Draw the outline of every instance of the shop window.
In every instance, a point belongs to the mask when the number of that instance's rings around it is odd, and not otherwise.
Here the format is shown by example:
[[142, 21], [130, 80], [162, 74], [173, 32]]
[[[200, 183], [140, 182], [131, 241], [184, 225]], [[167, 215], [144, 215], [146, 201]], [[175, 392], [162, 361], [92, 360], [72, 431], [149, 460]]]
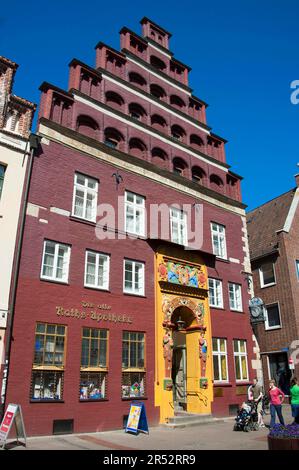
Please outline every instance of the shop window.
[[220, 382], [228, 381], [228, 377], [227, 354], [227, 343], [226, 339], [222, 338], [213, 338], [212, 342], [213, 348], [213, 359], [214, 381], [216, 382]]
[[260, 284], [262, 288], [264, 287], [268, 287], [276, 284], [275, 272], [273, 263], [266, 263], [261, 266], [259, 270], [260, 278]]
[[122, 398], [139, 398], [145, 396], [145, 334], [137, 332], [127, 332], [123, 332], [122, 347]]
[[54, 324], [36, 323], [34, 354], [31, 387], [31, 400], [62, 400], [63, 394], [63, 382], [64, 374], [65, 354], [66, 326]]
[[248, 379], [248, 373], [247, 352], [246, 341], [244, 340], [235, 340], [233, 341], [234, 353], [235, 371], [236, 375], [236, 380], [239, 381], [247, 381]]
[[124, 262], [124, 286], [123, 288], [125, 293], [128, 293], [136, 295], [144, 295], [144, 263], [139, 262], [131, 260], [125, 259]]
[[110, 256], [101, 253], [90, 251], [86, 251], [85, 266], [85, 277], [84, 286], [92, 288], [109, 290], [109, 276]]
[[265, 329], [268, 330], [281, 328], [281, 322], [279, 306], [276, 302], [276, 304], [268, 305], [267, 305], [265, 309], [266, 310], [265, 315]]
[[105, 399], [107, 395], [107, 379], [108, 373], [107, 362], [108, 340], [108, 330], [92, 328], [83, 328], [82, 335], [81, 361], [80, 378], [80, 400], [96, 400]]
[[233, 283], [229, 283], [229, 301], [230, 309], [236, 311], [242, 312], [242, 302], [241, 285]]
[[6, 168], [6, 166], [0, 164], [0, 200], [1, 198], [2, 192], [4, 181], [5, 174]]
[[43, 256], [41, 272], [41, 278], [46, 280], [50, 280], [60, 282], [68, 282], [69, 269], [70, 253], [71, 249], [70, 246], [46, 240], [44, 243]]
[[72, 210], [72, 215], [89, 221], [95, 222], [96, 220], [97, 203], [98, 191], [98, 183], [95, 179], [76, 173], [74, 180], [73, 205]]

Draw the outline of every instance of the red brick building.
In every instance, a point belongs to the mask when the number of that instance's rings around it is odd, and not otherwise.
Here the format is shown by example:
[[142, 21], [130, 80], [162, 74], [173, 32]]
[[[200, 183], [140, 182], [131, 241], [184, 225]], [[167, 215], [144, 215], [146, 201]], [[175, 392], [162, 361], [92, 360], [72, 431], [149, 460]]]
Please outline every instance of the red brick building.
[[[296, 175], [296, 187], [248, 213], [247, 219], [251, 261], [255, 296], [259, 297], [264, 301], [266, 309], [265, 324], [258, 324], [257, 334], [263, 366], [264, 383], [266, 388], [270, 379], [275, 379], [281, 388], [287, 393], [289, 392], [289, 380], [292, 374], [299, 375], [298, 356], [295, 352], [299, 345], [299, 209], [298, 205], [299, 195], [299, 175]], [[294, 370], [289, 368], [289, 358], [295, 353]]]
[[[13, 337], [6, 402], [21, 403], [28, 434], [49, 434], [63, 430], [79, 432], [121, 428], [132, 399], [144, 400], [150, 424], [170, 421], [177, 410], [201, 414], [228, 415], [244, 398], [248, 382], [252, 377], [253, 343], [248, 311], [249, 292], [247, 283], [250, 267], [247, 240], [245, 207], [241, 200], [240, 177], [231, 171], [226, 161], [224, 146], [226, 141], [212, 132], [206, 121], [206, 103], [194, 95], [188, 83], [189, 67], [176, 59], [169, 48], [170, 33], [144, 17], [141, 36], [124, 27], [120, 32], [121, 52], [101, 43], [96, 46], [96, 64], [95, 69], [75, 59], [70, 62], [69, 86], [67, 92], [48, 83], [42, 83], [38, 131], [42, 139], [40, 148], [35, 157], [28, 203], [13, 328]], [[163, 203], [167, 208], [153, 237], [150, 211], [153, 205]], [[185, 249], [196, 227], [194, 250]], [[115, 209], [117, 225], [105, 213]], [[197, 211], [203, 215], [199, 228], [196, 224]], [[161, 233], [163, 223], [169, 230], [168, 236]]]

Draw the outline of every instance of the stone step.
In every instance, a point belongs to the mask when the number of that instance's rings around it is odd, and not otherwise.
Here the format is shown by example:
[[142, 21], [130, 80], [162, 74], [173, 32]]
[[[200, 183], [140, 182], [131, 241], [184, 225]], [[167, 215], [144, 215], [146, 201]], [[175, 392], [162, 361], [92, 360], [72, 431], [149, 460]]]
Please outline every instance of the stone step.
[[210, 414], [197, 414], [181, 411], [175, 413], [175, 416], [169, 417], [168, 422], [164, 426], [174, 428], [195, 426], [204, 424], [222, 421], [223, 420], [215, 418]]

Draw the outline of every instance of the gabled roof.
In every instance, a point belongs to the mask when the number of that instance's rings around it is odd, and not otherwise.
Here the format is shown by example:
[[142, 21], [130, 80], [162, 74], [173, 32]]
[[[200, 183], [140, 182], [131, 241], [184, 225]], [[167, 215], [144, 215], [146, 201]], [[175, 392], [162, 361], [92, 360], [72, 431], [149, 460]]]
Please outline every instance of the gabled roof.
[[258, 258], [271, 253], [277, 249], [277, 232], [284, 228], [297, 188], [295, 188], [275, 198], [251, 211], [247, 215], [247, 227], [249, 240], [250, 256], [251, 260]]

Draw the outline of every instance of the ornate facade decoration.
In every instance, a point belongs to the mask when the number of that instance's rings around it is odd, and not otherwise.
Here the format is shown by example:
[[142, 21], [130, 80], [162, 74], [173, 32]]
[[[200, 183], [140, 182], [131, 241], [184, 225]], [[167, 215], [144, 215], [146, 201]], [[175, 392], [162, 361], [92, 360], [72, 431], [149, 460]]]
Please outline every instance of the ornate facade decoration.
[[201, 266], [196, 266], [174, 262], [170, 260], [165, 259], [164, 262], [159, 264], [158, 269], [159, 281], [164, 281], [183, 286], [205, 289], [207, 288], [207, 278]]

